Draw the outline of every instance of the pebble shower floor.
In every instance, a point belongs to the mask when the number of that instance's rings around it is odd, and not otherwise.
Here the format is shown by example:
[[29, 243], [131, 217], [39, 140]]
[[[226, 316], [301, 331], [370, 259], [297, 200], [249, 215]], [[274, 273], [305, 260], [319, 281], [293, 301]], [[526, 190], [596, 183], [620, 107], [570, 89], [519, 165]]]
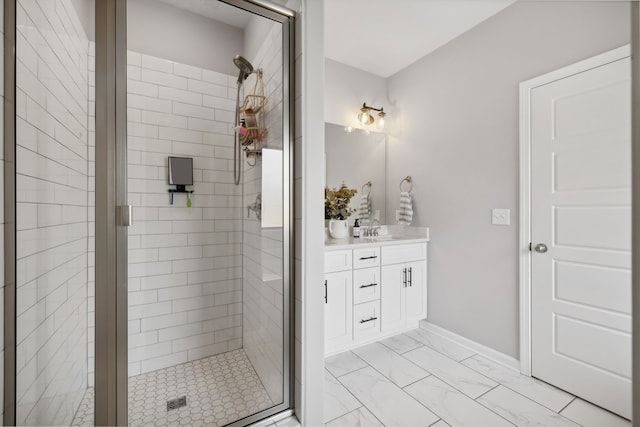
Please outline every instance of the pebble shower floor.
[[[182, 425], [197, 426], [223, 426], [274, 405], [263, 386], [243, 350], [233, 351], [178, 365], [129, 378], [129, 423], [131, 427], [152, 425], [157, 426]], [[72, 424], [74, 426], [93, 426], [94, 389], [90, 387], [85, 395]], [[167, 412], [167, 400], [187, 396], [187, 406]]]

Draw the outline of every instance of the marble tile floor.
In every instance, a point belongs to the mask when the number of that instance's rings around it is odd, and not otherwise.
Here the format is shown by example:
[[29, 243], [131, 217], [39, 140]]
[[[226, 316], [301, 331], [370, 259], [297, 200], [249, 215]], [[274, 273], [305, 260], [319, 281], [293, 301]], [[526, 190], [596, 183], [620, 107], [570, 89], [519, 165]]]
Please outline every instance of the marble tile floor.
[[492, 361], [447, 339], [422, 329], [418, 329], [327, 358], [325, 364], [324, 419], [327, 427], [380, 426], [405, 427], [467, 427], [533, 426], [556, 427], [632, 427], [629, 421], [538, 380], [520, 374], [516, 371]]
[[[177, 425], [200, 426], [223, 426], [274, 405], [243, 350], [239, 349], [229, 352], [151, 372], [129, 378], [129, 423], [130, 427], [141, 426], [168, 426]], [[89, 388], [71, 425], [76, 426], [93, 426], [93, 404], [94, 390]], [[187, 406], [169, 411], [166, 406], [167, 400], [181, 396], [187, 396]]]

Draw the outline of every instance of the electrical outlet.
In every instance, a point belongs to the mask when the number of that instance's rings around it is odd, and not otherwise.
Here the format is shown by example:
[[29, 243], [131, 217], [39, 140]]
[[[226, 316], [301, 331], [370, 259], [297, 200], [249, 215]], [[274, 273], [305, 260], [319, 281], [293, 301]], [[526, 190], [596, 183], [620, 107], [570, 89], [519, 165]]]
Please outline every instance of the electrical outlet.
[[492, 224], [495, 225], [510, 225], [510, 209], [492, 209]]

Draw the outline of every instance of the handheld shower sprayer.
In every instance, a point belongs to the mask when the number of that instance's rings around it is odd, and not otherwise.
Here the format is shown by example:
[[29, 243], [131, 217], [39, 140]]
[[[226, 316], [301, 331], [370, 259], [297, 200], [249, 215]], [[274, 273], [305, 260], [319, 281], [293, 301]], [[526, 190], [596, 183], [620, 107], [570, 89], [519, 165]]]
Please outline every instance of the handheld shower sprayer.
[[237, 82], [239, 85], [252, 73], [254, 69], [251, 63], [246, 59], [240, 55], [236, 55], [233, 60], [234, 63], [239, 70], [239, 74]]
[[[236, 55], [233, 59], [234, 65], [239, 68], [239, 73], [237, 83], [237, 92], [235, 112], [235, 125], [237, 128], [240, 124], [240, 110], [239, 112], [240, 104], [240, 89], [244, 81], [254, 70], [254, 68], [250, 62], [240, 55]], [[241, 146], [239, 140], [240, 134], [236, 131], [234, 139], [234, 181], [235, 185], [239, 185], [240, 181], [241, 167]]]

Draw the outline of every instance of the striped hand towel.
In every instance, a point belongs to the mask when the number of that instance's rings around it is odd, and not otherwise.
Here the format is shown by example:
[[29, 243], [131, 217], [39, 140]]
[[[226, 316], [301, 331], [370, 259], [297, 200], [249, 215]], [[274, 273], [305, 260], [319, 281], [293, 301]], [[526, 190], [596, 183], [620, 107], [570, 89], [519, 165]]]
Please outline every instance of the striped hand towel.
[[360, 221], [362, 221], [370, 219], [371, 211], [371, 200], [369, 196], [370, 195], [363, 195], [360, 201], [360, 205], [358, 209], [358, 213]]
[[398, 223], [405, 225], [410, 225], [412, 221], [413, 213], [412, 202], [411, 197], [409, 192], [404, 192], [404, 191], [400, 193], [400, 199], [398, 217]]

